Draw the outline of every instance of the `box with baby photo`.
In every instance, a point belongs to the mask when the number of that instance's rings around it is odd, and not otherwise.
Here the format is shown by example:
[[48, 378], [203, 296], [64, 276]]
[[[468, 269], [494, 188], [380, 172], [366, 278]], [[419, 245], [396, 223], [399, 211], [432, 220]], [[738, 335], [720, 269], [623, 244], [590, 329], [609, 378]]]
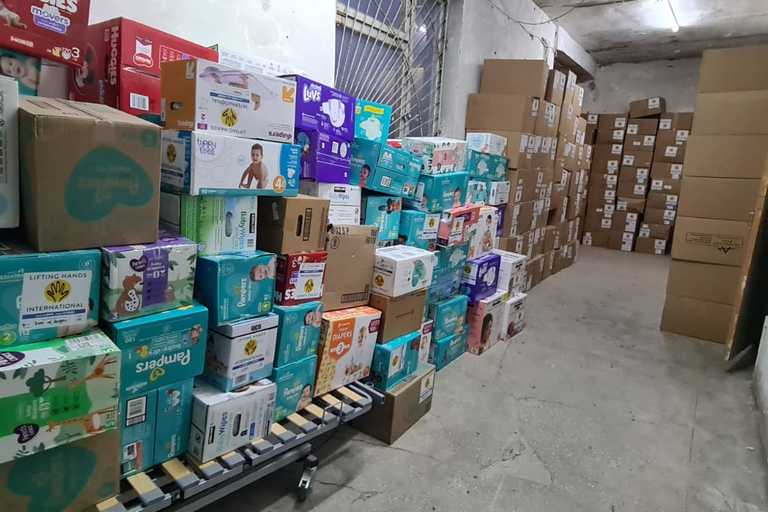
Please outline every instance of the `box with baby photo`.
[[270, 379], [276, 384], [276, 395], [273, 421], [279, 421], [293, 413], [306, 407], [312, 401], [317, 363], [317, 356], [312, 355], [302, 359], [274, 368]]
[[162, 130], [162, 185], [165, 190], [193, 195], [208, 194], [220, 194], [271, 195], [294, 196], [298, 194], [301, 168], [301, 147], [297, 145], [247, 139], [217, 134], [172, 130]]
[[492, 295], [482, 300], [470, 307], [467, 314], [467, 321], [469, 325], [468, 352], [477, 355], [481, 354], [506, 337], [504, 333], [504, 320], [507, 307], [507, 301], [508, 294], [504, 291], [498, 291]]

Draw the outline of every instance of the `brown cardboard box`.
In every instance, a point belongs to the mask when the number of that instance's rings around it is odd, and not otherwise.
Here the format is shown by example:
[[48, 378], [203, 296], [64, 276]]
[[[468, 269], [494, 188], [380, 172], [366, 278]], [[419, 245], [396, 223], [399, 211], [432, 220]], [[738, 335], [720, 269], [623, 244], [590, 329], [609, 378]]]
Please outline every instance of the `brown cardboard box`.
[[610, 212], [590, 210], [586, 213], [584, 218], [585, 226], [586, 231], [602, 231], [614, 229], [613, 219], [615, 212]]
[[758, 179], [762, 177], [766, 168], [765, 162], [768, 158], [768, 136], [762, 135], [727, 136], [713, 135], [707, 136], [695, 134], [690, 136], [687, 145], [685, 167], [685, 175], [690, 176], [731, 178], [751, 178]]
[[554, 258], [555, 254], [553, 250], [548, 252], [544, 252], [543, 256], [544, 260], [544, 265], [542, 271], [542, 280], [544, 280], [551, 276], [554, 272]]
[[672, 232], [672, 224], [653, 224], [645, 221], [640, 224], [640, 228], [638, 234], [638, 238], [648, 238], [670, 240]]
[[537, 255], [529, 259], [526, 265], [526, 269], [528, 281], [527, 290], [532, 289], [542, 281], [545, 261], [543, 255]]
[[601, 247], [607, 248], [608, 246], [611, 231], [606, 231], [592, 232], [585, 228], [582, 239], [582, 243], [586, 246]]
[[[529, 152], [529, 138], [533, 138], [533, 134], [502, 130], [492, 130], [489, 132], [505, 137], [507, 140], [505, 155], [508, 160], [508, 167], [511, 169], [526, 168], [530, 168], [531, 152]], [[469, 129], [468, 128], [467, 133], [478, 131]]]
[[627, 148], [625, 145], [622, 160], [622, 166], [626, 166], [650, 168], [653, 162], [654, 154], [654, 150]]
[[492, 131], [499, 130], [516, 132], [533, 133], [538, 116], [539, 100], [529, 96], [517, 95], [485, 94], [471, 94], [468, 98], [468, 103], [466, 117], [466, 129], [472, 131]]
[[560, 141], [557, 148], [556, 159], [556, 167], [560, 167], [565, 170], [572, 171], [577, 170], [579, 166], [578, 161], [578, 153], [576, 144], [566, 141]]
[[322, 250], [325, 246], [326, 232], [328, 221], [329, 200], [306, 195], [300, 194], [295, 197], [260, 197], [258, 203], [258, 211], [259, 225], [257, 231], [257, 248], [278, 254], [284, 254], [297, 252]]
[[663, 209], [649, 207], [645, 209], [644, 216], [644, 222], [651, 224], [673, 225], [675, 222], [677, 211], [673, 208], [661, 208]]
[[736, 48], [704, 50], [699, 73], [699, 93], [763, 90], [768, 88], [768, 68], [758, 64], [768, 62], [768, 46], [756, 46]]
[[519, 170], [516, 183], [513, 190], [514, 198], [515, 203], [529, 202], [535, 200], [537, 197], [537, 187], [539, 184], [539, 171], [531, 170]]
[[622, 160], [623, 144], [613, 144], [607, 145], [603, 144], [599, 144], [594, 147], [592, 160], [593, 164], [592, 168], [592, 172], [603, 173], [613, 173], [617, 174]]
[[616, 190], [605, 189], [599, 188], [594, 188], [591, 184], [588, 194], [588, 200], [589, 204], [606, 203], [615, 203], [617, 197]]
[[672, 260], [669, 271], [667, 286], [667, 294], [681, 297], [690, 298], [731, 305], [735, 304], [739, 291], [740, 283], [743, 278], [739, 267], [676, 260]]
[[634, 212], [618, 211], [613, 214], [613, 222], [612, 226], [614, 230], [622, 230], [626, 232], [637, 232], [639, 224], [639, 214]]
[[543, 246], [543, 250], [545, 253], [554, 250], [555, 246], [555, 242], [556, 234], [558, 231], [557, 227], [553, 225], [542, 227], [542, 234], [544, 241]]
[[397, 386], [392, 391], [384, 393], [384, 404], [376, 407], [353, 422], [355, 428], [388, 444], [392, 444], [431, 410], [435, 381], [435, 366], [427, 365], [416, 372], [416, 374]]
[[646, 167], [638, 167], [622, 166], [617, 179], [622, 182], [627, 182], [641, 184], [647, 184], [649, 181], [650, 169]]
[[504, 218], [503, 235], [513, 237], [528, 232], [532, 228], [534, 219], [534, 201], [527, 201], [529, 202], [518, 203], [509, 206]]
[[661, 321], [661, 330], [724, 344], [727, 340], [731, 319], [734, 314], [734, 306], [671, 295], [667, 295]]
[[652, 97], [630, 102], [629, 107], [629, 118], [641, 118], [654, 116], [658, 116], [666, 111], [666, 100], [662, 97]]
[[749, 223], [728, 220], [706, 219], [678, 216], [676, 222], [672, 253], [673, 258], [681, 260], [736, 266], [740, 266], [744, 262], [746, 246], [746, 239], [749, 229]]
[[329, 311], [368, 304], [370, 297], [370, 286], [373, 275], [377, 235], [378, 228], [370, 225], [335, 225], [328, 233], [325, 248], [328, 254], [325, 270], [325, 281], [322, 300], [325, 311]]
[[409, 294], [394, 298], [376, 294], [371, 294], [369, 302], [370, 306], [381, 311], [382, 315], [378, 335], [378, 343], [385, 343], [400, 336], [419, 330], [423, 319], [426, 297], [426, 288]]
[[659, 120], [650, 118], [646, 119], [638, 119], [636, 118], [627, 120], [626, 128], [627, 136], [642, 136], [646, 135], [655, 136], [658, 130]]
[[649, 190], [651, 191], [660, 192], [668, 194], [680, 195], [681, 184], [681, 180], [667, 179], [652, 179]]
[[647, 205], [645, 198], [638, 198], [617, 196], [616, 203], [616, 211], [625, 211], [639, 213], [643, 214]]
[[[536, 147], [537, 151], [532, 155], [531, 167], [534, 169], [543, 169], [554, 170], [554, 164], [557, 147], [557, 137], [546, 137], [536, 136]], [[538, 138], [541, 137], [541, 145], [538, 144]]]
[[556, 137], [560, 118], [560, 107], [554, 104], [544, 100], [541, 100], [533, 134], [545, 137]]
[[656, 147], [654, 157], [654, 161], [658, 162], [677, 163], [683, 163], [684, 161], [687, 145], [686, 140], [676, 139], [675, 134], [671, 132], [668, 134], [658, 134], [656, 141]]
[[482, 69], [480, 87], [480, 93], [512, 95], [523, 95], [541, 98], [545, 95], [549, 73], [548, 62], [541, 60], [485, 59]]
[[648, 193], [646, 204], [647, 208], [660, 209], [676, 209], [679, 201], [679, 195], [653, 191]]
[[575, 219], [579, 217], [583, 217], [586, 213], [587, 199], [586, 193], [580, 193], [573, 196], [569, 196], [567, 207], [566, 218], [569, 220]]
[[606, 144], [623, 143], [625, 138], [626, 131], [622, 128], [615, 128], [613, 129], [608, 129], [604, 130], [598, 129], [596, 139], [597, 144]]
[[639, 235], [635, 243], [635, 252], [656, 255], [662, 255], [666, 254], [667, 247], [668, 243], [667, 239], [658, 239], [646, 237], [639, 237]]
[[616, 129], [626, 129], [627, 121], [627, 113], [617, 113], [615, 114], [599, 114], [598, 119], [598, 131], [610, 131]]
[[39, 251], [56, 251], [116, 245], [130, 245], [157, 241], [158, 232], [160, 169], [160, 129], [155, 125], [105, 105], [24, 96], [19, 106], [22, 218], [28, 242]]
[[683, 164], [679, 163], [672, 163], [654, 162], [651, 168], [651, 179], [653, 180], [674, 181], [679, 181], [682, 179], [683, 171]]
[[550, 70], [548, 78], [545, 96], [546, 100], [556, 105], [561, 106], [563, 102], [565, 91], [567, 78], [566, 74], [558, 70]]
[[[563, 103], [566, 104], [570, 104], [574, 106], [580, 106], [579, 102], [578, 93], [576, 89], [577, 85], [576, 83], [578, 78], [576, 74], [569, 69], [561, 69], [562, 72], [566, 74], [566, 85], [564, 98]], [[576, 115], [580, 115], [580, 113]]]
[[693, 177], [685, 176], [682, 181], [678, 211], [680, 216], [743, 221], [747, 222], [751, 220], [754, 214], [756, 203], [760, 190], [760, 180]]
[[696, 114], [694, 118], [692, 132], [698, 135], [745, 135], [768, 134], [768, 122], [766, 122], [766, 112], [768, 112], [768, 90], [753, 91], [714, 93], [705, 93], [697, 95]]
[[614, 230], [609, 232], [607, 248], [624, 252], [632, 252], [634, 247], [635, 237], [635, 233], [618, 230]]
[[666, 132], [676, 133], [684, 131], [690, 132], [692, 128], [694, 115], [692, 112], [683, 112], [681, 113], [665, 113], [660, 116], [658, 128], [658, 134], [663, 134]]
[[585, 131], [585, 144], [589, 144], [592, 145], [596, 144], [597, 130], [596, 125], [588, 125]]
[[637, 199], [645, 199], [647, 191], [648, 185], [647, 183], [638, 183], [630, 181], [619, 181], [617, 192], [618, 197]]
[[656, 135], [626, 135], [624, 142], [625, 148], [629, 150], [638, 150], [653, 151], [656, 143]]

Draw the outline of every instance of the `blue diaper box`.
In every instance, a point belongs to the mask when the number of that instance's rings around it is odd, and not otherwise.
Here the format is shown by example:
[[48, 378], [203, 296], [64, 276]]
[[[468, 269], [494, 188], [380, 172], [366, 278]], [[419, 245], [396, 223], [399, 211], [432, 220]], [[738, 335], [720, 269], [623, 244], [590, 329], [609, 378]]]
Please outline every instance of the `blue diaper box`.
[[286, 365], [276, 366], [273, 370], [271, 380], [276, 384], [277, 390], [273, 420], [279, 421], [291, 414], [306, 407], [312, 401], [317, 361], [317, 356], [313, 355]]
[[251, 253], [233, 253], [198, 257], [195, 281], [195, 298], [209, 309], [211, 328], [230, 322], [267, 314], [272, 310], [275, 284], [275, 269], [276, 255], [262, 251]]
[[79, 333], [97, 325], [98, 319], [101, 264], [101, 254], [99, 250], [81, 250], [46, 253], [35, 253], [23, 246], [3, 242], [0, 246], [0, 347], [7, 347]]
[[448, 246], [437, 245], [437, 263], [435, 271], [435, 275], [440, 276], [447, 274], [454, 273], [458, 271], [462, 271], [467, 260], [469, 249], [469, 243], [463, 243], [458, 245]]
[[386, 343], [375, 345], [371, 369], [371, 378], [375, 389], [382, 391], [389, 391], [416, 371], [418, 367], [419, 348], [421, 337], [421, 331], [415, 331], [396, 338]]
[[385, 143], [374, 142], [362, 139], [355, 139], [352, 145], [352, 155], [350, 173], [350, 183], [367, 189], [386, 194], [411, 198], [415, 195], [420, 173], [420, 162], [412, 157], [407, 151], [389, 146]]
[[278, 333], [274, 364], [276, 366], [283, 366], [316, 354], [320, 336], [320, 330], [322, 322], [323, 306], [321, 302], [314, 301], [294, 306], [288, 306], [274, 305], [273, 310], [279, 317]]
[[154, 457], [154, 465], [157, 465], [186, 452], [189, 438], [192, 406], [192, 398], [194, 379], [187, 379], [166, 385], [157, 389], [157, 416], [155, 430]]
[[469, 175], [465, 172], [455, 172], [446, 174], [428, 175], [420, 175], [414, 199], [407, 202], [407, 204], [421, 210], [433, 213], [440, 213], [446, 210], [464, 205], [465, 201]]
[[381, 241], [394, 240], [398, 238], [402, 205], [402, 198], [392, 196], [382, 195], [364, 194], [362, 200], [362, 210], [363, 216], [362, 223], [366, 225], [373, 225], [379, 228], [377, 239]]
[[502, 181], [506, 179], [508, 162], [508, 159], [502, 156], [470, 150], [467, 150], [466, 169], [471, 177], [492, 181]]
[[462, 280], [462, 292], [469, 296], [470, 304], [473, 305], [480, 300], [489, 296], [496, 292], [499, 273], [500, 261], [500, 256], [497, 254], [487, 254], [475, 259], [467, 260], [464, 270]]
[[433, 339], [430, 347], [429, 362], [435, 365], [438, 371], [444, 368], [453, 361], [457, 359], [467, 351], [468, 335], [469, 330], [466, 326], [461, 333], [440, 339], [435, 339], [433, 334]]
[[469, 179], [466, 197], [466, 204], [479, 204], [484, 205], [488, 202], [489, 196], [489, 190], [488, 192], [489, 183], [485, 181], [481, 180]]
[[433, 339], [440, 339], [460, 333], [466, 324], [466, 316], [468, 304], [468, 297], [464, 295], [458, 295], [430, 305], [430, 316], [433, 320]]
[[437, 214], [428, 213], [417, 210], [402, 210], [400, 217], [399, 239], [402, 244], [416, 247], [427, 250], [434, 249], [436, 242], [438, 229], [441, 216]]
[[[446, 299], [456, 296], [460, 291], [463, 272], [462, 269], [451, 273], [444, 274], [434, 279], [427, 292], [426, 304], [429, 306]], [[429, 308], [425, 308], [425, 318], [428, 316]]]
[[389, 133], [392, 115], [392, 106], [383, 104], [357, 98], [355, 101], [355, 138], [364, 139], [385, 144]]

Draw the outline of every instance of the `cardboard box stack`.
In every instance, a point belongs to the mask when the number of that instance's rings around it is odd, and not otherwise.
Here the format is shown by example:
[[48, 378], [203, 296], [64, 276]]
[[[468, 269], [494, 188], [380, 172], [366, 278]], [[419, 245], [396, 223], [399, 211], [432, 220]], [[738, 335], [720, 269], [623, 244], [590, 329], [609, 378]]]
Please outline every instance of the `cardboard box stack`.
[[699, 91], [691, 135], [684, 147], [685, 159], [672, 252], [673, 259], [669, 274], [666, 299], [661, 324], [662, 330], [722, 343], [728, 342], [730, 325], [737, 313], [735, 305], [739, 302], [751, 254], [747, 253], [750, 228], [763, 220], [754, 217], [759, 202], [763, 201], [768, 151], [768, 132], [764, 122], [768, 109], [768, 78], [764, 68], [754, 64], [768, 58], [768, 47], [745, 48], [705, 51], [700, 70]]

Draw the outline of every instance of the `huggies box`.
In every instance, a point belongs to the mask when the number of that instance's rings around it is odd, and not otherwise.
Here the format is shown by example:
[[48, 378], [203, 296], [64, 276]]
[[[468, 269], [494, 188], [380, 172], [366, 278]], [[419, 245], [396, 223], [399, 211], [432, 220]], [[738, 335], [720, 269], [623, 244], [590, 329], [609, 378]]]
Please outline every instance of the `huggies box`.
[[297, 130], [312, 130], [330, 135], [340, 140], [351, 142], [354, 138], [355, 128], [355, 98], [343, 92], [300, 75], [289, 75], [284, 78], [295, 80], [296, 94], [295, 125]]

